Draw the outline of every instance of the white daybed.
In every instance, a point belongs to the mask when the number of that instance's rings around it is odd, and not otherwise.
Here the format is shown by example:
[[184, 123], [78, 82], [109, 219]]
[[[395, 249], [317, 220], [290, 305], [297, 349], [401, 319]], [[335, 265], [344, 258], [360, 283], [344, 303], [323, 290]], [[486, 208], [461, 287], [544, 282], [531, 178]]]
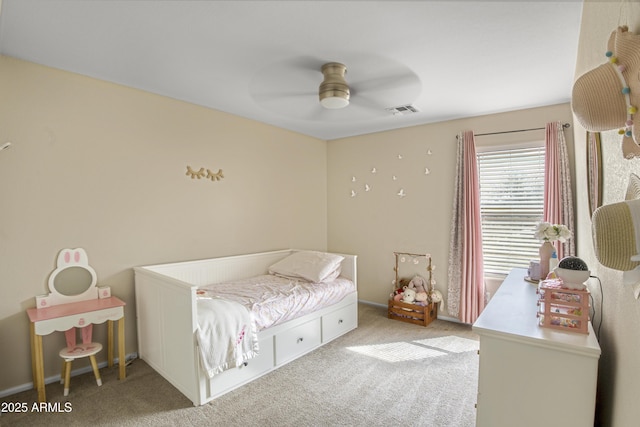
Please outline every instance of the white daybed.
[[[149, 266], [134, 268], [137, 318], [138, 346], [139, 356], [192, 401], [194, 405], [202, 405], [287, 363], [338, 337], [357, 327], [357, 291], [347, 295], [339, 302], [314, 312], [258, 332], [259, 354], [244, 366], [227, 370], [210, 379], [201, 367], [196, 335], [198, 326], [196, 289], [207, 285], [267, 274], [269, 266], [297, 251], [291, 250], [269, 252]], [[341, 265], [341, 276], [351, 280], [357, 288], [356, 275], [356, 256], [341, 254], [344, 258]]]

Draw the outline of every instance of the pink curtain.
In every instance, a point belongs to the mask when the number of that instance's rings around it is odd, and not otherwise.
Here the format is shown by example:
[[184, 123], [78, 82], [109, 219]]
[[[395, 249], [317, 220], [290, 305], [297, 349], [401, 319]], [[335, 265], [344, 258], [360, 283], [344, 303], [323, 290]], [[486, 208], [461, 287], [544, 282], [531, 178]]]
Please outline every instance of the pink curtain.
[[[563, 125], [559, 122], [546, 123], [545, 130], [545, 148], [546, 152], [545, 161], [544, 209], [543, 217], [545, 221], [555, 224], [564, 224], [573, 232], [575, 232], [572, 195], [569, 164]], [[555, 243], [558, 259], [575, 254], [575, 239], [571, 238], [566, 243]]]
[[473, 323], [477, 318], [484, 308], [484, 295], [485, 291], [482, 246], [482, 236], [480, 210], [480, 199], [478, 170], [474, 135], [471, 130], [458, 134], [457, 169], [454, 192], [453, 213], [450, 241], [448, 278], [449, 277], [447, 306], [449, 314], [458, 318], [465, 323]]

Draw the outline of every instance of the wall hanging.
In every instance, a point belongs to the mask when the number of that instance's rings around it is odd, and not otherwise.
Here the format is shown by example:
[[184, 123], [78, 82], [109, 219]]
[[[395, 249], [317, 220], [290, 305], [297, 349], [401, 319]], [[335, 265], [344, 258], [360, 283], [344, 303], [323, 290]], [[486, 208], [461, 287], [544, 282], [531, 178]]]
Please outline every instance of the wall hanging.
[[631, 173], [625, 201], [605, 205], [595, 210], [592, 219], [592, 232], [593, 242], [596, 258], [603, 266], [623, 272], [623, 280], [624, 284], [633, 286], [635, 298], [640, 298], [640, 177]]
[[623, 138], [623, 147], [626, 147], [625, 158], [633, 157], [640, 152], [636, 147], [640, 142], [639, 130], [634, 125], [634, 120], [640, 101], [640, 80], [638, 76], [640, 69], [640, 36], [628, 31], [628, 26], [621, 26], [612, 32], [608, 41], [606, 55], [608, 61], [582, 75], [574, 84], [572, 94], [572, 109], [579, 123], [588, 131], [597, 132], [618, 129]]
[[[349, 190], [350, 197], [354, 198], [358, 196], [360, 190], [364, 190], [365, 193], [372, 192], [374, 187], [370, 181], [359, 184], [355, 184], [359, 179], [353, 174], [350, 180], [352, 184]], [[391, 180], [401, 182], [402, 174], [405, 169], [412, 169], [408, 166], [400, 166], [400, 174], [391, 174]], [[401, 199], [407, 196], [404, 186], [399, 186], [394, 190], [397, 197]], [[370, 180], [375, 181], [377, 176], [384, 175], [389, 176], [385, 174], [378, 174], [378, 170], [375, 166], [368, 169], [371, 174]], [[425, 166], [423, 174], [428, 175], [432, 174], [430, 168]], [[397, 160], [404, 160], [404, 155], [400, 153], [395, 155]], [[432, 156], [433, 152], [430, 148], [424, 153], [428, 156]], [[378, 185], [376, 188], [380, 188]]]
[[187, 170], [185, 175], [188, 176], [192, 179], [197, 179], [206, 178], [212, 181], [218, 181], [224, 178], [223, 171], [220, 169], [216, 172], [211, 171], [210, 169], [206, 169], [203, 167], [196, 171], [193, 170], [191, 166], [187, 166]]

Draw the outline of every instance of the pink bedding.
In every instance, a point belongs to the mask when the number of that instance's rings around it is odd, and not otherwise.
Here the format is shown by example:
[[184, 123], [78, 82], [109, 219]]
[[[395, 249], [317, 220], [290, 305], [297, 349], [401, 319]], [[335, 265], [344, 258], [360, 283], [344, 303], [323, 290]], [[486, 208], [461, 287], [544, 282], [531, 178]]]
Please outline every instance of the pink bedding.
[[332, 281], [324, 283], [314, 283], [268, 274], [235, 281], [230, 283], [223, 283], [210, 285], [199, 288], [197, 294], [199, 298], [219, 298], [237, 302], [246, 307], [252, 314], [256, 323], [257, 330], [262, 330], [301, 316], [308, 314], [341, 301], [347, 295], [356, 291], [354, 283], [346, 278], [340, 277]]

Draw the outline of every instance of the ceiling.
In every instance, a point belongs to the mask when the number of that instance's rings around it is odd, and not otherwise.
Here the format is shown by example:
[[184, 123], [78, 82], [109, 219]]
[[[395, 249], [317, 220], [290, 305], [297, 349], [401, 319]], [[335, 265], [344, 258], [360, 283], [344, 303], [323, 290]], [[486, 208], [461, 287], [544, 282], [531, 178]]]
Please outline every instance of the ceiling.
[[[582, 4], [579, 0], [559, 2], [539, 0], [535, 1], [234, 1], [0, 0], [0, 50], [1, 54], [159, 94], [277, 126], [326, 140], [454, 119], [569, 102], [574, 77]], [[322, 80], [321, 65], [335, 61], [347, 65], [346, 79], [351, 88], [351, 104], [344, 109], [327, 110], [318, 103], [318, 88]], [[410, 104], [419, 111], [411, 114], [393, 114], [386, 109]]]

